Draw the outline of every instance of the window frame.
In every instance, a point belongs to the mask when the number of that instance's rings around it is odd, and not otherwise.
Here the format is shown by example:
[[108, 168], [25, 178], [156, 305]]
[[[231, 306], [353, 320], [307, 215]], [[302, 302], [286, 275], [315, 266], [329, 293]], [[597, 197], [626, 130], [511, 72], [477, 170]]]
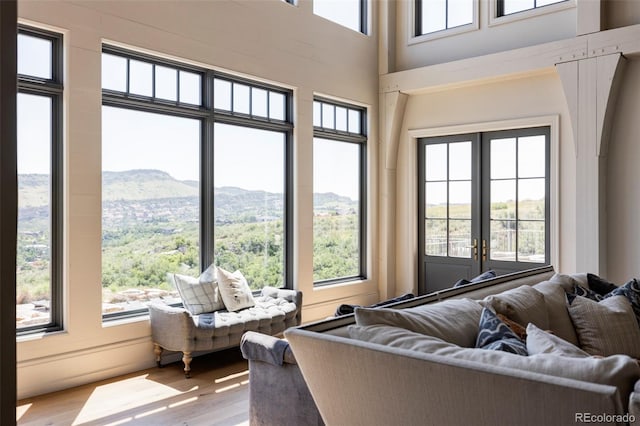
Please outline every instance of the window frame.
[[[214, 124], [219, 123], [264, 130], [282, 132], [285, 138], [284, 155], [284, 208], [283, 229], [284, 235], [283, 272], [284, 288], [293, 289], [293, 127], [293, 90], [211, 69], [189, 65], [175, 60], [170, 60], [120, 47], [103, 43], [102, 53], [148, 62], [156, 66], [164, 66], [187, 72], [200, 74], [201, 80], [200, 105], [184, 103], [178, 100], [172, 101], [102, 88], [102, 106], [107, 106], [201, 120], [200, 157], [200, 227], [199, 231], [200, 257], [200, 270], [204, 271], [214, 259], [215, 240], [214, 193]], [[283, 120], [267, 117], [259, 117], [230, 110], [214, 108], [214, 79], [221, 79], [285, 95]], [[102, 314], [102, 322], [139, 316], [148, 314], [148, 308], [127, 311]]]
[[[320, 126], [313, 125], [313, 139], [318, 138], [347, 143], [351, 143], [359, 145], [359, 167], [360, 169], [359, 178], [360, 183], [359, 194], [359, 274], [357, 275], [321, 280], [312, 282], [314, 287], [320, 287], [334, 284], [367, 279], [367, 207], [368, 203], [367, 198], [367, 178], [368, 174], [367, 165], [367, 147], [368, 143], [367, 128], [367, 109], [364, 107], [319, 96], [314, 96], [314, 103], [318, 101], [321, 105]], [[360, 112], [360, 133], [356, 133], [338, 130], [334, 128], [327, 128], [322, 126], [322, 104], [327, 104], [334, 107], [334, 124], [335, 122], [335, 107], [342, 107]]]
[[[421, 34], [422, 22], [422, 4], [424, 0], [412, 0], [411, 5], [412, 11], [409, 15], [411, 21], [408, 26], [410, 32], [408, 40], [409, 45], [453, 36], [479, 30], [479, 0], [472, 0], [473, 5], [472, 18], [473, 18], [471, 23], [461, 25], [423, 34]], [[448, 8], [449, 0], [446, 0]]]
[[50, 305], [50, 321], [45, 324], [16, 328], [17, 336], [35, 333], [59, 331], [63, 329], [64, 308], [63, 297], [64, 224], [64, 171], [63, 126], [63, 94], [64, 90], [63, 81], [64, 64], [63, 55], [63, 34], [24, 25], [18, 25], [18, 33], [50, 41], [52, 48], [51, 79], [21, 74], [17, 74], [17, 94], [21, 93], [45, 97], [51, 99], [51, 145], [50, 184], [51, 192], [49, 201], [51, 218], [50, 222], [51, 230], [50, 238], [51, 248], [50, 271], [49, 275], [51, 296]]
[[504, 0], [493, 0], [490, 2], [489, 25], [490, 27], [528, 19], [544, 15], [562, 11], [576, 7], [576, 0], [563, 0], [557, 3], [541, 6], [536, 6], [533, 8], [505, 15], [500, 13], [501, 8], [503, 8]]
[[[359, 0], [360, 13], [359, 20], [359, 29], [355, 29], [344, 25], [326, 17], [322, 15], [317, 14], [313, 12], [313, 15], [329, 21], [344, 28], [367, 35], [369, 35], [369, 6], [368, 4], [369, 0]], [[287, 2], [295, 5], [295, 0], [283, 0]], [[312, 12], [313, 11], [313, 5], [312, 6]]]

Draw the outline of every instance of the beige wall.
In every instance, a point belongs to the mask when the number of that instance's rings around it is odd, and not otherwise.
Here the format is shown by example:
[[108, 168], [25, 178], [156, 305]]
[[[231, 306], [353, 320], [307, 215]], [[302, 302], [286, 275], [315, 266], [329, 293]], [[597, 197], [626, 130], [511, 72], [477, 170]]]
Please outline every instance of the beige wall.
[[[19, 17], [22, 22], [53, 29], [64, 33], [65, 53], [65, 274], [64, 283], [65, 327], [64, 332], [20, 338], [18, 344], [18, 394], [20, 398], [154, 366], [148, 318], [102, 324], [101, 316], [101, 44], [106, 41], [153, 53], [282, 85], [294, 89], [295, 162], [295, 286], [304, 291], [305, 307], [302, 318], [307, 321], [322, 318], [333, 313], [337, 304], [345, 302], [369, 304], [378, 300], [375, 262], [370, 262], [368, 280], [314, 290], [312, 282], [312, 101], [315, 93], [368, 106], [370, 117], [377, 117], [378, 62], [376, 37], [360, 34], [313, 15], [311, 2], [302, 0], [296, 7], [279, 0], [157, 1], [38, 1], [24, 0], [19, 2]], [[370, 120], [369, 134], [370, 138], [369, 161], [371, 195], [369, 199], [369, 260], [375, 257], [377, 127], [375, 120]]]
[[633, 277], [640, 277], [640, 192], [638, 188], [638, 173], [640, 161], [640, 123], [638, 119], [640, 108], [640, 100], [637, 94], [640, 90], [640, 62], [637, 58], [628, 61], [616, 108], [610, 142], [608, 146], [606, 194], [608, 246], [608, 279], [621, 285]]

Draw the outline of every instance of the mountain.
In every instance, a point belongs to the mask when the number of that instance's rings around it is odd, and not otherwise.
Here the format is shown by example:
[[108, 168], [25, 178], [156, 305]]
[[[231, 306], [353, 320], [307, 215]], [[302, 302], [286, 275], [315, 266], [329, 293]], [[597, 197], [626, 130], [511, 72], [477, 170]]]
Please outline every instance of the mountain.
[[197, 182], [189, 181], [181, 181], [177, 180], [167, 173], [159, 170], [151, 170], [140, 169], [120, 172], [111, 172], [107, 171], [102, 173], [103, 184], [102, 201], [131, 200], [140, 200], [161, 199], [181, 197], [191, 197], [198, 196], [199, 191]]

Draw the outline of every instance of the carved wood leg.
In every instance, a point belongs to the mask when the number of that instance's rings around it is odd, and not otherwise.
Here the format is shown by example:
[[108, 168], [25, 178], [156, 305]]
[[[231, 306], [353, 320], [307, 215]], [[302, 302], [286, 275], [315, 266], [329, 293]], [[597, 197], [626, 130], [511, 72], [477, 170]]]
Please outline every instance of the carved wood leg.
[[162, 367], [161, 362], [161, 357], [163, 350], [163, 348], [158, 344], [154, 343], [154, 351], [157, 367], [160, 368]]
[[183, 355], [182, 360], [184, 364], [184, 370], [185, 378], [190, 378], [190, 373], [191, 367], [190, 369], [190, 364], [192, 360], [191, 352], [183, 352]]

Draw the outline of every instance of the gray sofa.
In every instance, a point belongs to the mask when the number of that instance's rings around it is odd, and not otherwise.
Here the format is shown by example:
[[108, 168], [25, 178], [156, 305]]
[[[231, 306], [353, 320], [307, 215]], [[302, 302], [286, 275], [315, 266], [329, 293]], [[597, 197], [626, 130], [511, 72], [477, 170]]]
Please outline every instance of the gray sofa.
[[[408, 425], [462, 425], [475, 424], [562, 425], [586, 422], [597, 424], [636, 424], [640, 414], [640, 368], [635, 360], [625, 355], [615, 355], [599, 359], [588, 357], [584, 359], [571, 358], [545, 353], [524, 357], [480, 349], [464, 348], [442, 341], [434, 346], [433, 341], [421, 342], [435, 337], [413, 333], [394, 340], [376, 329], [385, 330], [386, 324], [356, 325], [356, 314], [289, 329], [285, 334], [316, 406], [327, 425], [375, 425], [399, 424]], [[549, 327], [565, 339], [575, 339], [566, 322], [567, 318], [557, 314], [564, 303], [557, 301], [558, 289], [572, 282], [588, 288], [585, 275], [555, 276], [552, 268], [546, 267], [446, 290], [393, 305], [391, 309], [382, 309], [387, 316], [392, 311], [425, 313], [427, 318], [439, 307], [461, 324], [453, 330], [463, 336], [470, 326], [463, 324], [465, 315], [454, 308], [474, 300], [499, 306], [501, 297], [520, 291], [520, 286], [525, 285], [544, 295], [544, 310], [549, 309]], [[255, 360], [250, 386], [258, 385], [261, 379], [255, 366], [265, 361]], [[251, 418], [251, 424], [295, 424], [291, 423], [270, 423], [269, 417]], [[299, 385], [288, 390], [289, 395], [306, 389]], [[271, 381], [278, 373], [277, 362], [270, 373]], [[360, 319], [377, 314], [362, 310]], [[286, 403], [289, 414], [296, 406]], [[272, 398], [272, 394], [263, 394], [262, 399]], [[288, 400], [286, 395], [280, 395], [278, 400]], [[370, 339], [361, 339], [368, 331]]]
[[299, 325], [301, 321], [302, 293], [295, 290], [279, 289], [272, 287], [263, 287], [260, 295], [254, 298], [256, 306], [236, 312], [230, 312], [223, 310], [197, 315], [193, 315], [183, 307], [174, 307], [159, 303], [150, 304], [149, 309], [152, 338], [157, 365], [161, 367], [161, 358], [164, 350], [182, 352], [185, 377], [190, 378], [190, 363], [195, 352], [207, 352], [221, 350], [239, 345], [243, 334], [248, 331], [254, 331], [269, 335], [279, 334], [289, 327]]
[[[468, 287], [464, 294], [449, 290], [397, 305], [403, 312], [357, 310], [350, 323], [332, 325], [321, 323], [292, 329], [285, 333], [319, 411], [327, 424], [372, 425], [400, 424], [407, 425], [482, 425], [505, 424], [530, 425], [564, 425], [585, 422], [596, 424], [638, 424], [640, 409], [640, 368], [636, 360], [626, 355], [614, 355], [601, 358], [560, 356], [552, 352], [526, 356], [465, 347], [463, 343], [473, 327], [459, 307], [479, 303], [499, 310], [509, 308], [504, 301], [518, 294], [544, 295], [540, 306], [529, 297], [520, 300], [531, 315], [546, 314], [548, 328], [565, 341], [577, 338], [567, 326], [567, 309], [559, 295], [566, 299], [565, 290], [576, 284], [587, 289], [586, 274], [569, 276], [554, 275], [551, 269], [543, 268], [523, 276], [516, 274], [501, 283], [484, 283], [479, 287]], [[390, 325], [398, 320], [410, 328], [417, 316], [426, 321], [448, 311], [455, 326], [448, 330], [436, 330], [429, 336]], [[460, 340], [455, 344], [435, 337], [440, 331]]]

